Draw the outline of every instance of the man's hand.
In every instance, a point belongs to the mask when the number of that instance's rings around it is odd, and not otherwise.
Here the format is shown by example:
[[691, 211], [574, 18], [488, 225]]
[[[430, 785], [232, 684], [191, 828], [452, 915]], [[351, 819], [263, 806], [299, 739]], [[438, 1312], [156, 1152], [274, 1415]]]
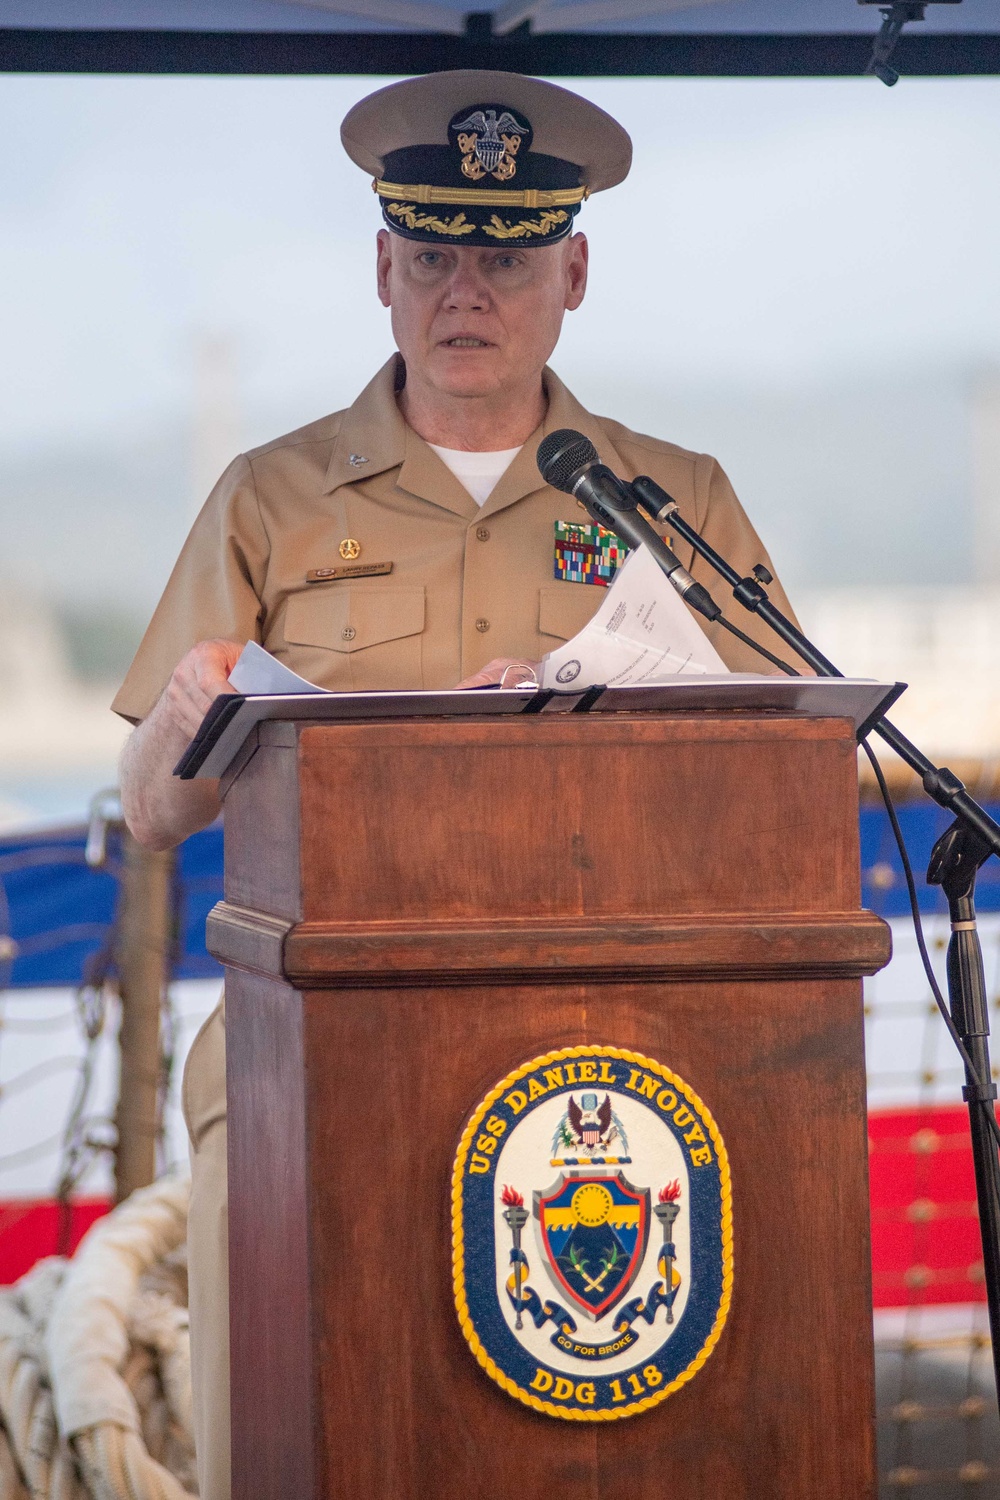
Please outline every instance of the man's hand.
[[213, 639], [194, 646], [179, 663], [160, 699], [127, 741], [121, 758], [120, 775], [123, 812], [131, 833], [141, 844], [154, 849], [168, 849], [214, 820], [221, 808], [217, 779], [182, 781], [173, 776], [173, 768], [200, 726], [206, 712], [218, 694], [235, 692], [227, 679], [243, 648], [240, 643]]
[[463, 680], [456, 685], [458, 690], [489, 686], [500, 683], [506, 688], [512, 688], [527, 680], [536, 674], [538, 663], [529, 663], [517, 658], [499, 658], [491, 661], [479, 672]]
[[161, 700], [167, 717], [191, 741], [213, 701], [218, 695], [236, 692], [227, 680], [243, 649], [238, 643], [216, 639], [199, 643], [188, 652], [175, 669]]

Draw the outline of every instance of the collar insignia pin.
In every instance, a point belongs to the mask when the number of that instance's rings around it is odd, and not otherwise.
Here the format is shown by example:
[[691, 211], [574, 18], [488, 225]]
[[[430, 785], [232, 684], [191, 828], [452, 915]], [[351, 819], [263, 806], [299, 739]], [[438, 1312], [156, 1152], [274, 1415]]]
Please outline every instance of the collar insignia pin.
[[356, 453], [352, 453], [349, 457], [349, 462], [351, 466], [357, 468], [369, 462], [369, 460], [366, 456]]

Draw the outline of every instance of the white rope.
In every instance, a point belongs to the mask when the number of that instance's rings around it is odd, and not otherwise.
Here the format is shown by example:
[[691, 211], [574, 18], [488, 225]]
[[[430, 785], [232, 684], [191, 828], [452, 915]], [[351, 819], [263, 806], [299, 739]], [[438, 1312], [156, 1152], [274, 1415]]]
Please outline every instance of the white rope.
[[172, 1177], [139, 1192], [92, 1228], [72, 1261], [53, 1258], [40, 1263], [14, 1287], [0, 1291], [0, 1497], [4, 1500], [193, 1500], [195, 1492], [184, 1244], [189, 1183]]

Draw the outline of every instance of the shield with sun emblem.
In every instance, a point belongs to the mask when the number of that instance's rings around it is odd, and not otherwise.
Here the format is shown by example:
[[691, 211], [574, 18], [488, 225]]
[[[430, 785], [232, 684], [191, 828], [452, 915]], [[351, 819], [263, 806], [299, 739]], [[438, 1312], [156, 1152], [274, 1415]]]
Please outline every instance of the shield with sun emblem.
[[599, 1320], [623, 1298], [634, 1281], [645, 1256], [650, 1224], [650, 1190], [634, 1188], [621, 1174], [562, 1174], [548, 1191], [533, 1194], [536, 1229], [547, 1272], [559, 1292], [590, 1320]]

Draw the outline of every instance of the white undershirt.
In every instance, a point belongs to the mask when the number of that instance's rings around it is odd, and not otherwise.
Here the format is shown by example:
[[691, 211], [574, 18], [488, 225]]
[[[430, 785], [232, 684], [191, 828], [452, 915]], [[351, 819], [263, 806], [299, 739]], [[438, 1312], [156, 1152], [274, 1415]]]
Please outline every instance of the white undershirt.
[[520, 450], [520, 446], [508, 450], [490, 451], [485, 452], [456, 450], [430, 444], [432, 449], [452, 472], [479, 507], [486, 502], [498, 482]]

